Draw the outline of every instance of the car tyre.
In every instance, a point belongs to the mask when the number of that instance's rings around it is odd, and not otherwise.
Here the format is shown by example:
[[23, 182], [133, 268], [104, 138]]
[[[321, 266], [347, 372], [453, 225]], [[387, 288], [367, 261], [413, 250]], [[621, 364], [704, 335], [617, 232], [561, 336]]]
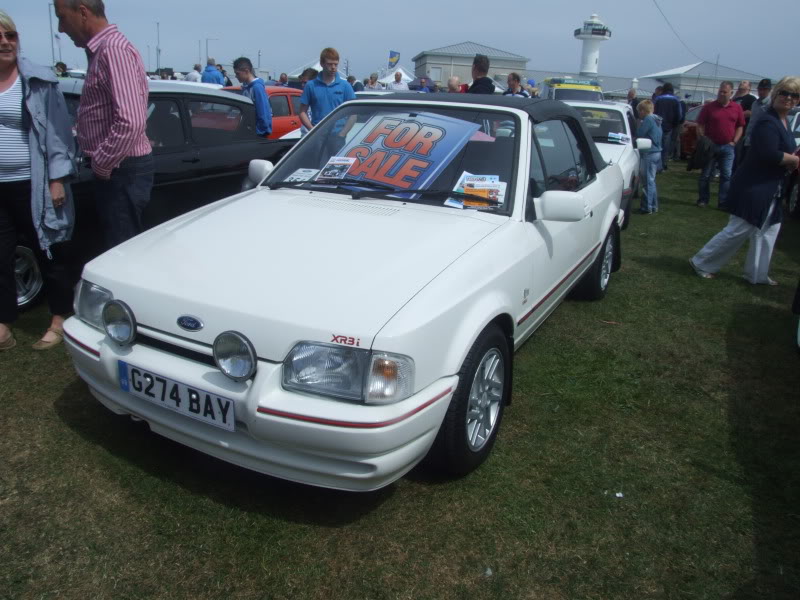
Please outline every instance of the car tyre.
[[481, 334], [472, 346], [459, 373], [459, 382], [426, 462], [442, 471], [458, 476], [467, 474], [484, 462], [490, 453], [496, 440], [506, 405], [510, 396], [512, 369], [512, 356], [508, 339], [497, 325], [490, 325]]
[[25, 246], [17, 246], [15, 251], [14, 264], [14, 272], [17, 295], [17, 303], [18, 309], [23, 310], [27, 309], [35, 305], [41, 296], [43, 285], [43, 278], [34, 253], [31, 249]]
[[592, 266], [585, 274], [574, 289], [573, 296], [585, 300], [600, 300], [606, 295], [611, 275], [614, 269], [614, 264], [617, 240], [613, 229], [608, 233]]
[[622, 230], [626, 230], [629, 226], [632, 213], [633, 197], [630, 197], [626, 206], [624, 210], [624, 219], [623, 224], [621, 228]]

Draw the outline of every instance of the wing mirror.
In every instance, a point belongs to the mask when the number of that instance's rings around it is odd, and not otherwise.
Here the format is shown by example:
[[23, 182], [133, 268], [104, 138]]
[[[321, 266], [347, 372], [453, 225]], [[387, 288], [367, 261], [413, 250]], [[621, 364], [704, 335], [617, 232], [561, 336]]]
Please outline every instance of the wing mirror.
[[248, 169], [248, 175], [244, 182], [243, 181], [242, 191], [252, 189], [261, 185], [274, 168], [273, 162], [260, 159], [255, 159], [250, 161]]
[[646, 150], [650, 150], [652, 147], [652, 141], [648, 138], [636, 138], [636, 148], [641, 151]]
[[547, 221], [570, 222], [577, 222], [583, 220], [590, 212], [582, 194], [573, 192], [559, 191], [546, 191], [538, 198], [534, 199], [536, 215], [541, 220]]

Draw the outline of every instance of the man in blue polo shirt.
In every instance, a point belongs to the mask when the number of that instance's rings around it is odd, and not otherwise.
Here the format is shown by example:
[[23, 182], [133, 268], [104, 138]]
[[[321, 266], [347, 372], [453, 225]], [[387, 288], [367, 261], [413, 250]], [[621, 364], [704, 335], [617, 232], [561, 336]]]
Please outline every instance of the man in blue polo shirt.
[[[339, 53], [333, 48], [325, 48], [320, 54], [320, 63], [322, 70], [316, 78], [308, 81], [304, 88], [300, 101], [300, 119], [304, 126], [310, 129], [315, 126], [334, 109], [345, 101], [355, 99], [355, 94], [352, 86], [338, 75]], [[346, 134], [352, 126], [355, 119], [350, 119], [346, 124], [339, 122], [334, 125], [326, 150], [330, 152], [329, 156], [333, 156], [344, 144]], [[311, 118], [307, 115], [310, 107]]]

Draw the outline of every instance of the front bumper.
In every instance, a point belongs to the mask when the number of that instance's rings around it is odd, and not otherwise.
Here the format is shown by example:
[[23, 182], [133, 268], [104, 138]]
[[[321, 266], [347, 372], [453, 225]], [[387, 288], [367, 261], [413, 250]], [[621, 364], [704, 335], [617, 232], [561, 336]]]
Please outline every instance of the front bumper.
[[[146, 421], [154, 432], [207, 454], [255, 471], [302, 483], [352, 491], [369, 491], [385, 486], [402, 476], [424, 457], [434, 440], [458, 381], [457, 375], [443, 378], [402, 402], [385, 406], [365, 406], [326, 399], [284, 390], [281, 385], [281, 364], [261, 361], [254, 379], [239, 383], [230, 380], [214, 367], [140, 344], [122, 348], [107, 339], [105, 334], [72, 317], [64, 324], [66, 343], [79, 376], [88, 383], [91, 393], [114, 413], [131, 415]], [[122, 390], [119, 383], [118, 364], [121, 360], [152, 372], [233, 400], [235, 405], [236, 431], [229, 432], [144, 401]]]

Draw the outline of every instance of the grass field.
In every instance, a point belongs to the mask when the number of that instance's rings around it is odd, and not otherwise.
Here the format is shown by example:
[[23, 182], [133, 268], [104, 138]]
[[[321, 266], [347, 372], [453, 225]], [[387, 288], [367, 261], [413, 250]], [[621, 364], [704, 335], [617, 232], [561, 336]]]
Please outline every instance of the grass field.
[[514, 397], [492, 457], [478, 471], [461, 480], [443, 480], [419, 469], [381, 492], [358, 495], [300, 486], [235, 468], [151, 434], [145, 426], [111, 414], [90, 396], [62, 349], [38, 354], [28, 348], [47, 324], [44, 306], [24, 314], [15, 327], [20, 346], [0, 356], [0, 598], [178, 598], [528, 598], [532, 599], [687, 598], [800, 598], [800, 358], [793, 346], [790, 304], [800, 271], [800, 222], [785, 223], [771, 270], [780, 287], [752, 286], [740, 280], [743, 251], [713, 282], [695, 277], [686, 260], [727, 221], [722, 212], [694, 207], [696, 175], [673, 169], [658, 178], [663, 207], [658, 215], [636, 216], [622, 239], [623, 263], [605, 300], [595, 303], [567, 301], [516, 355]]

